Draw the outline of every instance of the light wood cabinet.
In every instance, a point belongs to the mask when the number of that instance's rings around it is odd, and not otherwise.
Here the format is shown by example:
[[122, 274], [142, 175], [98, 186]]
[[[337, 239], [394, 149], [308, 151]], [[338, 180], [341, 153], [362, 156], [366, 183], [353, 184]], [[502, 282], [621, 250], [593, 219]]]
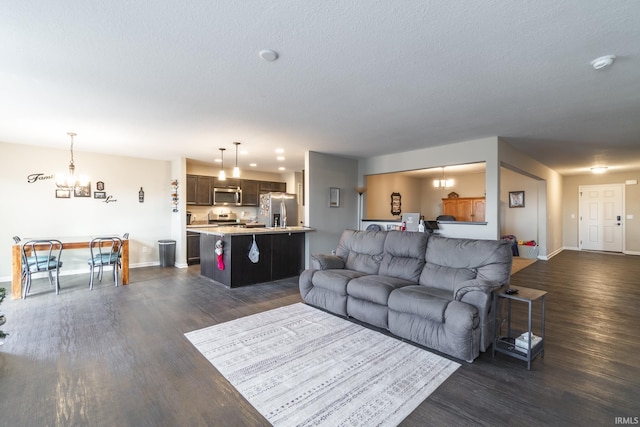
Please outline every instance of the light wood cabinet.
[[475, 197], [473, 198], [452, 198], [442, 199], [443, 207], [443, 215], [450, 215], [455, 217], [456, 221], [467, 222], [485, 222], [485, 197]]

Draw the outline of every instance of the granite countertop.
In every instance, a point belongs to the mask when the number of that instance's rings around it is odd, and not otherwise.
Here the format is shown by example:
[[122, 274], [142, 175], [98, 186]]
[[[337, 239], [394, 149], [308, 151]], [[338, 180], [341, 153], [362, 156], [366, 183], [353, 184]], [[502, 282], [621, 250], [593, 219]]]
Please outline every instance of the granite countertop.
[[295, 226], [283, 228], [279, 227], [273, 227], [249, 228], [233, 226], [215, 226], [213, 227], [206, 227], [186, 228], [190, 231], [198, 232], [202, 234], [217, 235], [221, 236], [228, 235], [241, 235], [264, 234], [300, 233], [314, 231], [313, 228], [301, 226]]

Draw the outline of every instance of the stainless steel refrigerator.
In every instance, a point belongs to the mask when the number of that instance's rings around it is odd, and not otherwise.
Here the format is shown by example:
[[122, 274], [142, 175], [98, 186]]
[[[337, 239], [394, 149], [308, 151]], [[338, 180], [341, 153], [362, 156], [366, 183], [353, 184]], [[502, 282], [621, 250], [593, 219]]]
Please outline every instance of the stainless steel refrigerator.
[[295, 194], [275, 192], [265, 193], [260, 195], [260, 200], [258, 212], [258, 222], [263, 223], [268, 227], [298, 226], [298, 208]]

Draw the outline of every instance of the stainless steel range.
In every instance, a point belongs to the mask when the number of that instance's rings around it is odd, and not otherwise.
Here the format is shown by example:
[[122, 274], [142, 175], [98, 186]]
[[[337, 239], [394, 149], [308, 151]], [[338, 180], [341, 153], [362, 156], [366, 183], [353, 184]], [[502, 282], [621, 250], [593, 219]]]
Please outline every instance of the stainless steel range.
[[222, 224], [237, 223], [237, 217], [236, 213], [231, 212], [222, 214], [217, 214], [210, 212], [208, 215], [208, 224]]

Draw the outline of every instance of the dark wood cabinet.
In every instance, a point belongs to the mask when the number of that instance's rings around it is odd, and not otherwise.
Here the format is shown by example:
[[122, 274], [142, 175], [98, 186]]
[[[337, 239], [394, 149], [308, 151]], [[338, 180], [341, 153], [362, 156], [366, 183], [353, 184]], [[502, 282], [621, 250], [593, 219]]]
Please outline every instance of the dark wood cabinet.
[[212, 205], [212, 194], [211, 177], [198, 175], [187, 175], [187, 198], [186, 203], [190, 205]]
[[287, 183], [283, 182], [260, 181], [259, 184], [259, 193], [276, 192], [286, 192], [286, 184]]
[[199, 175], [194, 175], [188, 174], [186, 177], [187, 188], [186, 203], [189, 205], [204, 205], [209, 206], [213, 205], [212, 194], [213, 189], [221, 187], [226, 188], [241, 188], [242, 192], [242, 206], [259, 206], [259, 196], [261, 193], [274, 192], [286, 192], [286, 183], [284, 182], [245, 180], [233, 178], [220, 181], [216, 177]]
[[[305, 233], [286, 233], [264, 234], [256, 233], [255, 238], [260, 254], [258, 262], [254, 263], [247, 257], [253, 241], [253, 235], [227, 235], [221, 236], [202, 234], [200, 242], [201, 262], [201, 274], [228, 287], [234, 287], [267, 282], [299, 275], [304, 268], [304, 255]], [[218, 269], [217, 256], [214, 243], [218, 240], [222, 240], [224, 250], [223, 254], [224, 270]]]
[[191, 232], [187, 231], [187, 265], [200, 264], [200, 233], [196, 232]]
[[242, 206], [259, 206], [259, 193], [258, 188], [259, 182], [256, 180], [241, 180], [240, 186], [242, 191]]
[[221, 181], [217, 178], [216, 177], [212, 177], [212, 187], [215, 188], [236, 188], [240, 187], [240, 180], [236, 178], [228, 178], [223, 181]]

